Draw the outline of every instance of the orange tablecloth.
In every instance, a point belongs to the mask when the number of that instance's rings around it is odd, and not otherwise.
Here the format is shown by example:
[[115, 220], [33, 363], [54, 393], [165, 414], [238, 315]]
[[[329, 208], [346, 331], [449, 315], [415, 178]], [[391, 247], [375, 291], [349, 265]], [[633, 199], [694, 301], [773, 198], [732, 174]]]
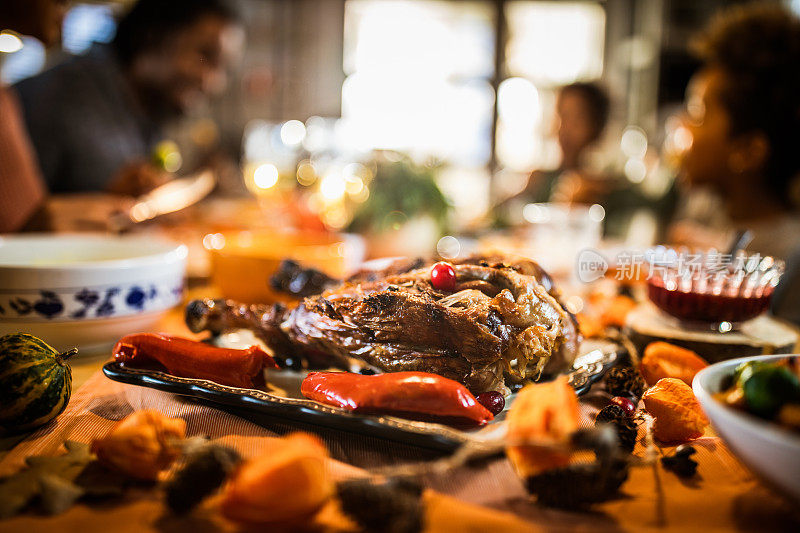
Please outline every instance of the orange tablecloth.
[[[592, 512], [568, 512], [541, 507], [527, 497], [523, 487], [506, 460], [499, 460], [479, 469], [466, 468], [426, 480], [426, 485], [437, 492], [428, 494], [427, 531], [521, 531], [643, 531], [800, 530], [800, 520], [789, 505], [762, 486], [716, 438], [705, 438], [697, 443], [698, 477], [686, 483], [659, 466], [633, 468], [620, 498], [595, 507]], [[314, 431], [322, 437], [332, 454], [331, 468], [337, 478], [363, 474], [361, 468], [435, 458], [436, 453], [379, 439], [324, 429], [279, 419], [259, 421], [261, 425], [203, 404], [158, 391], [116, 383], [97, 373], [75, 394], [67, 410], [55, 422], [37, 431], [10, 451], [0, 463], [0, 476], [12, 473], [22, 465], [25, 457], [34, 454], [56, 454], [65, 438], [86, 442], [106, 432], [114, 423], [136, 409], [154, 408], [170, 416], [180, 416], [188, 422], [188, 434], [223, 438], [248, 457], [268, 450], [278, 435], [297, 429]], [[49, 518], [27, 515], [0, 522], [0, 531], [79, 531], [108, 530], [113, 526], [113, 531], [180, 531], [184, 530], [223, 531], [231, 528], [210, 511], [202, 510], [182, 519], [167, 515], [161, 503], [161, 495], [154, 491], [135, 495], [121, 503], [90, 507], [80, 504], [63, 515]], [[320, 519], [328, 530], [348, 529], [348, 523], [333, 509]], [[493, 514], [470, 503], [504, 512]]]

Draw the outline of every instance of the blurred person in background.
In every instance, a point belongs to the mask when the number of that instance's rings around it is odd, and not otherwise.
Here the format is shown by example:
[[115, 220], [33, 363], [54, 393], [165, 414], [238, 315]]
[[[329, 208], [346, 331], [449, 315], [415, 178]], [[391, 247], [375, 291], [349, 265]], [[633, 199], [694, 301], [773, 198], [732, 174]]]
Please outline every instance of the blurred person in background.
[[800, 151], [800, 19], [779, 6], [752, 4], [731, 9], [723, 14], [697, 43], [697, 50], [704, 61], [704, 66], [691, 82], [687, 97], [686, 127], [691, 134], [691, 145], [683, 156], [681, 165], [683, 177], [690, 190], [711, 190], [719, 197], [722, 208], [713, 216], [680, 221], [671, 230], [673, 241], [698, 247], [725, 249], [736, 228], [748, 228], [754, 233], [749, 249], [753, 252], [788, 260], [786, 272], [775, 293], [772, 308], [773, 314], [800, 324]]
[[773, 5], [751, 4], [730, 9], [714, 22], [696, 44], [696, 50], [705, 64], [693, 79], [687, 92], [686, 130], [691, 134], [691, 144], [682, 156], [681, 169], [684, 184], [691, 191], [712, 191], [720, 200], [722, 210], [709, 203], [706, 214], [690, 213], [671, 228], [671, 241], [701, 247], [725, 248], [737, 228], [751, 229], [754, 238], [749, 248], [754, 252], [786, 259], [800, 246], [800, 214], [798, 210], [798, 176], [800, 169], [800, 19], [781, 7]]
[[521, 215], [524, 204], [550, 202], [572, 205], [584, 205], [599, 204], [605, 208], [604, 232], [606, 236], [621, 237], [627, 232], [633, 212], [645, 208], [654, 211], [660, 218], [668, 218], [673, 208], [674, 196], [672, 189], [659, 198], [652, 198], [645, 195], [632, 183], [622, 178], [620, 174], [607, 169], [602, 171], [592, 169], [591, 154], [603, 136], [610, 113], [610, 100], [604, 89], [595, 83], [577, 82], [562, 87], [558, 92], [555, 113], [555, 127], [562, 158], [558, 168], [551, 170], [536, 170], [531, 174], [524, 190], [498, 206], [498, 214], [503, 225]]
[[110, 45], [95, 45], [87, 54], [75, 57], [45, 72], [17, 84], [30, 136], [37, 153], [45, 181], [52, 193], [78, 193], [104, 191], [133, 196], [144, 193], [169, 179], [169, 174], [153, 162], [155, 146], [163, 139], [165, 126], [201, 105], [207, 97], [221, 92], [227, 84], [227, 68], [242, 50], [243, 32], [238, 12], [227, 0], [139, 0], [119, 22], [116, 34]]
[[604, 89], [595, 83], [577, 82], [560, 88], [557, 93], [554, 119], [554, 129], [561, 153], [561, 159], [557, 168], [549, 170], [536, 169], [531, 173], [524, 189], [515, 195], [503, 201], [494, 208], [495, 223], [500, 226], [514, 225], [522, 221], [522, 211], [525, 204], [532, 203], [557, 202], [571, 204], [593, 204], [608, 193], [609, 186], [605, 179], [589, 168], [588, 155], [602, 137], [609, 117], [610, 101]]
[[561, 161], [557, 169], [551, 170], [536, 170], [530, 175], [526, 188], [519, 196], [529, 202], [538, 202], [595, 203], [608, 192], [608, 182], [588, 169], [587, 155], [601, 138], [608, 121], [610, 106], [610, 100], [604, 89], [595, 83], [578, 82], [562, 87], [558, 92], [556, 103], [557, 138], [561, 153]]
[[[26, 225], [41, 207], [47, 194], [34, 153], [24, 125], [16, 95], [6, 87], [0, 85], [0, 233], [17, 231]], [[47, 47], [59, 42], [66, 6], [66, 0], [30, 0], [23, 2], [0, 2], [0, 30], [8, 30], [37, 38]]]

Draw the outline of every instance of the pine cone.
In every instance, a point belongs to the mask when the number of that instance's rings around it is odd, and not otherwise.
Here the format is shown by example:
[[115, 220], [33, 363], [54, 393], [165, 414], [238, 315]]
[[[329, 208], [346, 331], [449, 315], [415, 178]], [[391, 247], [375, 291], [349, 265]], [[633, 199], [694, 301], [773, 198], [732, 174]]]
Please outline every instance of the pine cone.
[[618, 461], [606, 467], [597, 462], [589, 464], [576, 464], [561, 468], [546, 471], [540, 474], [528, 478], [526, 484], [529, 492], [537, 496], [537, 501], [547, 506], [568, 509], [584, 508], [594, 503], [605, 501], [615, 496], [619, 488], [628, 477], [628, 467], [626, 462]]
[[384, 531], [388, 533], [417, 533], [422, 530], [423, 511], [421, 503], [422, 486], [408, 480], [392, 479], [382, 483], [374, 483], [367, 478], [340, 482], [337, 486], [337, 492], [343, 512], [367, 531]]
[[167, 505], [174, 512], [180, 514], [188, 512], [221, 486], [235, 466], [241, 461], [241, 457], [234, 449], [216, 444], [208, 444], [191, 454], [180, 469], [174, 474], [165, 487]]
[[622, 367], [615, 367], [608, 371], [606, 378], [606, 389], [609, 394], [613, 396], [631, 396], [640, 399], [646, 387], [646, 383], [640, 373], [635, 368], [624, 366]]
[[597, 415], [595, 421], [595, 426], [599, 426], [603, 424], [611, 425], [615, 430], [620, 448], [630, 453], [634, 449], [638, 432], [638, 427], [632, 419], [619, 405], [612, 404], [603, 408]]

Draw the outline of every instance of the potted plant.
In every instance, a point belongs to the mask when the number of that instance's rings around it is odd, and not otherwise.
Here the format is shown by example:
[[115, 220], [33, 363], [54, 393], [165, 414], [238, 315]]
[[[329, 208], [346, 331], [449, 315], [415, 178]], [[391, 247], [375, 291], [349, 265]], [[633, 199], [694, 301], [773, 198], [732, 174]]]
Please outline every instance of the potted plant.
[[426, 256], [432, 253], [440, 236], [446, 231], [451, 205], [436, 183], [435, 178], [441, 165], [437, 163], [422, 165], [416, 164], [409, 157], [402, 156], [390, 158], [382, 157], [375, 164], [375, 174], [370, 186], [370, 196], [355, 213], [348, 229], [363, 234], [367, 240], [370, 257], [409, 256]]

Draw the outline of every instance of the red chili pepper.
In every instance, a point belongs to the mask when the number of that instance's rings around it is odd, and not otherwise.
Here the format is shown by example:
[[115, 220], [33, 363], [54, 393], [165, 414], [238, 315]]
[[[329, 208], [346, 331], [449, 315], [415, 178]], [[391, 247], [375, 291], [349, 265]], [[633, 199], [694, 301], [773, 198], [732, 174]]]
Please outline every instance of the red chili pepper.
[[344, 372], [312, 372], [302, 381], [301, 392], [306, 398], [356, 412], [373, 413], [393, 413], [403, 415], [423, 415], [427, 417], [466, 420], [482, 426], [493, 419], [492, 413], [478, 403], [474, 396], [460, 383], [435, 374], [420, 372], [400, 372], [375, 375], [366, 375]]
[[115, 346], [113, 351], [116, 361], [133, 366], [155, 362], [160, 363], [171, 374], [182, 377], [210, 380], [223, 385], [246, 388], [254, 388], [263, 383], [263, 368], [278, 368], [273, 358], [256, 345], [245, 349], [229, 349], [212, 346], [205, 343], [182, 338], [158, 334], [143, 333], [124, 336]]

